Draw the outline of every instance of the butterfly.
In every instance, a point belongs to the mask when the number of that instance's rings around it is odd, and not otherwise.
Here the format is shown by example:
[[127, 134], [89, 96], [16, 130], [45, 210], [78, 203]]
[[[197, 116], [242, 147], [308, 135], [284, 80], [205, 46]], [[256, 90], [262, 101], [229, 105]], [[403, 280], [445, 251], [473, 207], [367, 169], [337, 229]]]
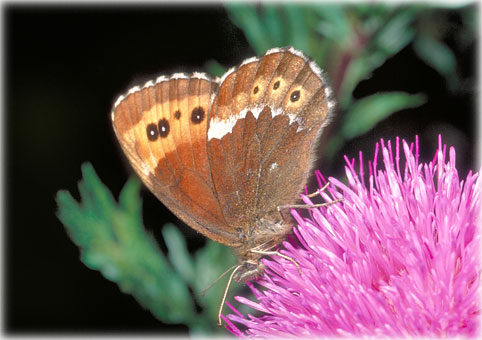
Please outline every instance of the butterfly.
[[[111, 117], [116, 136], [131, 165], [147, 187], [159, 200], [185, 223], [208, 238], [233, 248], [239, 260], [230, 277], [240, 281], [252, 279], [262, 274], [264, 267], [260, 259], [265, 255], [281, 254], [274, 250], [292, 229], [292, 220], [282, 209], [297, 201], [313, 167], [317, 142], [324, 127], [329, 123], [334, 105], [332, 94], [320, 69], [312, 59], [291, 47], [269, 49], [262, 57], [252, 57], [226, 72], [221, 78], [213, 78], [204, 73], [195, 72], [191, 74], [176, 73], [168, 77], [164, 76], [132, 88], [115, 102]], [[227, 287], [218, 317], [219, 324], [222, 306], [227, 292]]]

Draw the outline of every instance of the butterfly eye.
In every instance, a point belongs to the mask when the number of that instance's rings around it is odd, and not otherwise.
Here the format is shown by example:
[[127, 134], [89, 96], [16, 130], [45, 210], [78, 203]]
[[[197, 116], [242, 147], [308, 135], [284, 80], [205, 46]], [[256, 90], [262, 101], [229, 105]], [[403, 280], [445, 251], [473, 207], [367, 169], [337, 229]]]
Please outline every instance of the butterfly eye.
[[156, 124], [150, 123], [152, 124], [147, 125], [146, 130], [147, 136], [150, 141], [154, 141], [158, 138], [159, 132], [157, 127]]
[[159, 135], [164, 138], [168, 136], [170, 130], [169, 123], [165, 118], [164, 118], [160, 120], [158, 124]]
[[293, 102], [295, 102], [299, 100], [300, 98], [300, 92], [301, 91], [297, 90], [293, 92], [292, 92], [290, 97], [290, 101]]
[[204, 120], [205, 114], [204, 109], [201, 107], [195, 107], [192, 112], [191, 119], [194, 124], [199, 124]]

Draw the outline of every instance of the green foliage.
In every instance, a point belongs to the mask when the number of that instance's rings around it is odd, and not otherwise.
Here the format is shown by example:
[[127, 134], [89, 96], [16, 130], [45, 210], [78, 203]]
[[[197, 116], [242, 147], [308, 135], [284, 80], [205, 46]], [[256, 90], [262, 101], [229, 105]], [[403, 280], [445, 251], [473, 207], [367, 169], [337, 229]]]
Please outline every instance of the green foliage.
[[[219, 275], [236, 262], [231, 250], [215, 242], [210, 242], [192, 257], [188, 251], [182, 234], [172, 225], [166, 225], [162, 231], [168, 250], [167, 258], [159, 249], [155, 240], [145, 230], [142, 223], [142, 208], [139, 194], [140, 182], [135, 178], [131, 178], [124, 187], [117, 203], [108, 189], [103, 185], [90, 164], [82, 165], [83, 180], [79, 184], [81, 201], [77, 202], [68, 191], [59, 191], [57, 195], [58, 215], [73, 241], [80, 249], [81, 260], [89, 268], [100, 271], [105, 278], [116, 283], [122, 292], [133, 295], [140, 304], [164, 323], [182, 323], [190, 326], [192, 334], [205, 335], [225, 330], [216, 326], [218, 308], [226, 282], [226, 278], [219, 283], [219, 287], [209, 290], [205, 296], [201, 296], [200, 292], [216, 279]], [[197, 312], [189, 288], [193, 291], [195, 300], [202, 308], [202, 312]], [[231, 288], [231, 298], [239, 285], [234, 283]]]
[[340, 132], [331, 138], [332, 149], [328, 150], [329, 152], [339, 149], [343, 141], [352, 139], [367, 132], [372, 129], [377, 122], [382, 120], [394, 112], [401, 110], [419, 106], [425, 102], [425, 97], [422, 95], [413, 95], [402, 92], [387, 92], [376, 94], [362, 98], [351, 105], [349, 110], [342, 118], [342, 124], [340, 124]]
[[[350, 139], [358, 136], [370, 130], [376, 121], [382, 120], [394, 112], [400, 110], [419, 106], [425, 102], [424, 96], [420, 95], [412, 95], [402, 92], [389, 92], [385, 93], [379, 93], [365, 97], [355, 102], [347, 113], [343, 118], [344, 122], [341, 126], [341, 134]], [[369, 116], [365, 113], [370, 112]]]
[[423, 96], [397, 93], [380, 95], [372, 94], [365, 98], [353, 98], [353, 92], [360, 82], [371, 77], [374, 71], [406, 47], [412, 47], [420, 58], [444, 77], [450, 89], [457, 90], [458, 75], [454, 52], [443, 42], [446, 36], [451, 33], [447, 24], [450, 13], [447, 9], [453, 8], [459, 12], [463, 27], [458, 40], [467, 45], [473, 43], [476, 21], [473, 13], [477, 10], [467, 2], [464, 7], [459, 4], [447, 5], [442, 8], [419, 4], [403, 5], [379, 4], [341, 4], [331, 3], [297, 4], [265, 3], [261, 5], [252, 3], [227, 3], [227, 8], [233, 22], [243, 30], [249, 42], [260, 56], [270, 48], [291, 45], [313, 57], [326, 73], [334, 91], [337, 102], [337, 117], [349, 125], [331, 135], [328, 156], [336, 154], [345, 142], [366, 132], [395, 112], [424, 104]]
[[414, 42], [414, 48], [419, 57], [445, 77], [448, 81], [448, 84], [458, 84], [458, 79], [456, 71], [457, 66], [454, 53], [449, 49], [447, 45], [440, 41], [439, 41], [428, 35], [420, 35]]

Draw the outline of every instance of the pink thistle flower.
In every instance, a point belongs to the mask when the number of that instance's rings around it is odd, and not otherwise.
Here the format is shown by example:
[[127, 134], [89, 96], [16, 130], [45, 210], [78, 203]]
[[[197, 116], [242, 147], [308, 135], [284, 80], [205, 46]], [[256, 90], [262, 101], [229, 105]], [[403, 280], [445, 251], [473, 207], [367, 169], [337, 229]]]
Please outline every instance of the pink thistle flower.
[[[335, 178], [329, 178], [330, 188], [321, 195], [326, 200], [343, 197], [343, 202], [310, 211], [311, 218], [303, 218], [295, 211], [291, 211], [298, 224], [294, 229], [294, 240], [284, 242], [283, 253], [297, 261], [303, 271], [300, 277], [294, 264], [277, 256], [263, 260], [267, 267], [265, 275], [254, 284], [248, 283], [258, 301], [254, 302], [237, 295], [236, 300], [261, 312], [261, 316], [243, 315], [227, 302], [234, 313], [224, 317], [228, 330], [240, 337], [390, 336], [405, 337], [412, 336], [445, 337], [462, 336], [475, 337], [479, 332], [480, 296], [480, 208], [482, 183], [477, 173], [469, 172], [465, 180], [460, 181], [455, 165], [456, 152], [452, 146], [446, 160], [446, 147], [439, 136], [439, 146], [431, 163], [421, 165], [418, 160], [418, 140], [410, 145], [402, 141], [405, 164], [402, 174], [400, 163], [400, 150], [398, 137], [394, 154], [390, 143], [380, 142], [384, 169], [377, 169], [378, 142], [373, 162], [369, 162], [368, 184], [364, 182], [363, 160], [360, 152], [359, 173], [355, 171], [355, 161], [346, 159], [347, 186]], [[316, 173], [321, 186], [324, 177]], [[303, 197], [306, 204], [312, 204], [308, 197]]]

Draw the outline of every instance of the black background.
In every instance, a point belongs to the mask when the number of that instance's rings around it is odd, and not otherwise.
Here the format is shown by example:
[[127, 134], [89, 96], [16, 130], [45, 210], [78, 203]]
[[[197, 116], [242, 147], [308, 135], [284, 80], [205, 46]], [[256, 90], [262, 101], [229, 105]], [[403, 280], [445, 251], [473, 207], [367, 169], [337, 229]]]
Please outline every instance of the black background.
[[[40, 332], [116, 332], [188, 331], [184, 326], [163, 325], [139, 306], [132, 297], [121, 293], [116, 285], [104, 279], [100, 273], [88, 269], [80, 262], [78, 249], [70, 240], [56, 216], [55, 194], [60, 189], [68, 189], [78, 198], [77, 183], [81, 176], [80, 165], [86, 161], [91, 162], [102, 180], [117, 196], [130, 171], [114, 137], [110, 122], [110, 110], [117, 96], [132, 86], [159, 75], [180, 71], [203, 70], [203, 66], [210, 58], [229, 68], [254, 54], [242, 32], [232, 24], [223, 6], [197, 6], [191, 5], [181, 7], [165, 6], [147, 7], [63, 7], [9, 5], [4, 7], [4, 31], [5, 117], [4, 124], [6, 160], [5, 231], [4, 237], [5, 261], [4, 282], [6, 302], [4, 310], [6, 331], [11, 333]], [[360, 149], [365, 151], [366, 158], [372, 157], [374, 144], [380, 137], [393, 138], [398, 135], [412, 140], [415, 134], [420, 134], [421, 146], [430, 160], [435, 149], [437, 132], [443, 132], [445, 142], [456, 146], [461, 177], [474, 166], [473, 157], [475, 150], [474, 47], [456, 53], [462, 77], [462, 88], [456, 93], [449, 92], [442, 77], [416, 57], [409, 46], [376, 71], [372, 78], [361, 83], [354, 93], [358, 98], [378, 91], [399, 90], [427, 95], [428, 103], [416, 109], [399, 112], [367, 134], [348, 143], [334, 164], [323, 164], [323, 174], [337, 176], [342, 172], [344, 153], [356, 158]], [[168, 221], [178, 221], [153, 196], [144, 191], [144, 223], [156, 236], [160, 236], [159, 227]], [[192, 249], [203, 244], [202, 238], [181, 224], [181, 229], [188, 238]]]

